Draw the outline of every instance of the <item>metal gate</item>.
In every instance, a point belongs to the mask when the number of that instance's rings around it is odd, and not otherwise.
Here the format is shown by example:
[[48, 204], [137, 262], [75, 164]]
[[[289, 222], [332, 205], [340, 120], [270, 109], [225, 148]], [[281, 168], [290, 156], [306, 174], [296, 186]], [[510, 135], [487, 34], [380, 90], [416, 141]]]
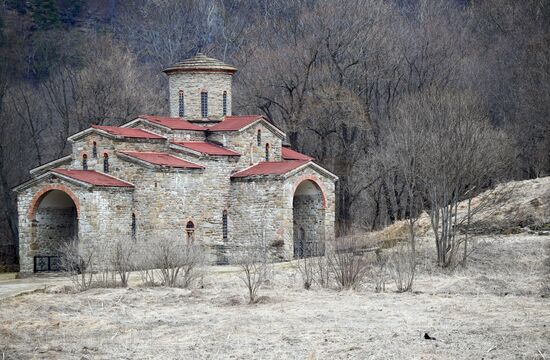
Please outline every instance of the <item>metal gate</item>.
[[34, 272], [56, 272], [62, 270], [61, 262], [61, 258], [58, 256], [34, 256]]

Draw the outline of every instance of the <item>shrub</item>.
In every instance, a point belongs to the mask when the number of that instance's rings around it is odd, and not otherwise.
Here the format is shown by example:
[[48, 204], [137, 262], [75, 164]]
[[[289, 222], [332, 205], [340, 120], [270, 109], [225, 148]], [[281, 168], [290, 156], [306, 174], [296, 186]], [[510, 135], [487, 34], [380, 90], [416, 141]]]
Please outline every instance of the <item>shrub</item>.
[[60, 248], [62, 267], [70, 274], [74, 287], [79, 291], [84, 291], [88, 289], [92, 286], [93, 278], [93, 268], [96, 255], [96, 249], [92, 247], [88, 248], [86, 252], [82, 254], [79, 250], [79, 247], [77, 241], [72, 241], [63, 245]]
[[189, 287], [202, 275], [200, 271], [205, 261], [205, 254], [201, 246], [195, 242], [183, 244], [171, 239], [162, 239], [159, 243], [152, 262], [158, 270], [160, 274], [161, 281], [165, 286], [174, 287], [178, 286]]
[[366, 277], [368, 270], [368, 262], [362, 246], [359, 237], [355, 236], [341, 237], [327, 243], [326, 254], [328, 266], [337, 284], [340, 289], [355, 289], [359, 287]]
[[416, 265], [415, 260], [410, 247], [408, 244], [398, 244], [393, 250], [392, 254], [390, 256], [388, 265], [389, 271], [395, 283], [397, 291], [400, 292], [411, 291], [414, 279]]

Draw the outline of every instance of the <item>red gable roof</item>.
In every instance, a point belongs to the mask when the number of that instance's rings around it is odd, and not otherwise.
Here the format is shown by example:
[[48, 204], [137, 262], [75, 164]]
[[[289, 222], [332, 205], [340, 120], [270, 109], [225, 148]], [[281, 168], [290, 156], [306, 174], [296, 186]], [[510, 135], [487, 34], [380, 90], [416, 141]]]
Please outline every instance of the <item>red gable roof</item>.
[[230, 177], [235, 178], [239, 178], [251, 176], [272, 175], [280, 175], [284, 174], [301, 166], [308, 163], [308, 161], [300, 160], [286, 160], [288, 161], [266, 162], [261, 162], [257, 164], [245, 169], [235, 173]]
[[219, 156], [241, 156], [238, 152], [224, 148], [224, 147], [211, 143], [207, 142], [193, 141], [187, 142], [172, 142], [173, 144], [193, 150], [202, 153], [210, 155]]
[[75, 170], [67, 169], [58, 168], [51, 170], [54, 172], [71, 178], [76, 180], [90, 184], [95, 186], [116, 187], [135, 187], [131, 184], [120, 180], [108, 175], [91, 170]]
[[167, 153], [157, 152], [137, 152], [129, 151], [127, 152], [119, 152], [121, 153], [134, 158], [156, 165], [172, 167], [176, 168], [197, 169], [201, 169], [205, 167], [185, 160]]
[[133, 138], [156, 139], [166, 139], [161, 136], [147, 131], [142, 129], [134, 128], [126, 128], [111, 126], [104, 126], [92, 125], [92, 128], [101, 130], [113, 135], [117, 136], [121, 136], [127, 138]]
[[182, 130], [199, 131], [203, 131], [207, 129], [202, 126], [191, 123], [188, 121], [178, 117], [166, 117], [146, 115], [140, 115], [138, 118], [144, 119], [153, 123], [169, 128], [173, 130]]
[[300, 160], [309, 161], [314, 160], [314, 158], [301, 153], [291, 149], [287, 147], [282, 147], [282, 158], [286, 160]]
[[245, 116], [225, 116], [223, 120], [209, 128], [209, 130], [214, 131], [237, 131], [258, 120], [259, 119], [264, 118], [260, 115], [247, 115]]

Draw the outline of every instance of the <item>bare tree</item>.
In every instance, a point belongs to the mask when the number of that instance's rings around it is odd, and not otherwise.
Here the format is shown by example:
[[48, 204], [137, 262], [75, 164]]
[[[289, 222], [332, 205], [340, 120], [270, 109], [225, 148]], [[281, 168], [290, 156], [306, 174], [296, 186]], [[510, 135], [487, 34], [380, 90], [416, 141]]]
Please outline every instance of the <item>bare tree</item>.
[[496, 180], [505, 173], [510, 153], [507, 146], [508, 142], [505, 135], [492, 127], [481, 104], [469, 93], [429, 92], [420, 94], [411, 101], [407, 107], [409, 115], [422, 119], [425, 129], [423, 133], [425, 150], [417, 163], [424, 198], [429, 202], [429, 214], [437, 248], [439, 266], [449, 266], [453, 261], [461, 243], [457, 236], [461, 222], [458, 211], [458, 203], [465, 199], [471, 189], [485, 189], [495, 184]]

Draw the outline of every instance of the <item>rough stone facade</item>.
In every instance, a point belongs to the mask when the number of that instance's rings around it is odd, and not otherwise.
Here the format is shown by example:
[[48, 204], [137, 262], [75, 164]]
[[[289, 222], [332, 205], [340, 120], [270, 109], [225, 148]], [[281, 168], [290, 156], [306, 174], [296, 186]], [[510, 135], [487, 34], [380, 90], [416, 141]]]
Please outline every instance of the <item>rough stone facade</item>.
[[[59, 246], [75, 240], [83, 254], [100, 249], [107, 255], [116, 241], [124, 241], [138, 249], [140, 254], [150, 253], [159, 241], [166, 239], [184, 244], [188, 241], [188, 223], [193, 223], [193, 240], [207, 248], [211, 263], [231, 263], [240, 250], [261, 239], [269, 245], [270, 254], [274, 260], [288, 260], [304, 254], [296, 251], [299, 241], [314, 242], [319, 250], [327, 238], [334, 236], [335, 206], [335, 176], [315, 163], [305, 155], [289, 151], [283, 145], [285, 134], [260, 116], [222, 116], [221, 112], [212, 114], [208, 119], [174, 117], [174, 94], [183, 88], [186, 95], [186, 113], [193, 114], [200, 110], [200, 89], [208, 89], [210, 110], [222, 107], [214, 98], [226, 91], [228, 95], [228, 115], [231, 114], [231, 79], [233, 68], [201, 56], [198, 69], [183, 62], [167, 70], [170, 84], [171, 117], [142, 116], [120, 127], [93, 127], [70, 137], [72, 148], [71, 155], [31, 170], [32, 179], [16, 188], [18, 199], [21, 272], [34, 272], [35, 256], [59, 256]], [[104, 167], [104, 153], [108, 155], [108, 172]], [[108, 261], [108, 256], [97, 261]]]
[[[169, 77], [169, 104], [171, 117], [179, 117], [180, 91], [183, 91], [184, 101], [184, 115], [186, 119], [193, 120], [220, 120], [223, 116], [223, 93], [226, 92], [226, 115], [231, 115], [231, 74], [221, 74], [217, 72], [209, 73], [184, 72], [175, 74]], [[201, 92], [208, 92], [208, 118], [204, 118], [201, 113]]]

